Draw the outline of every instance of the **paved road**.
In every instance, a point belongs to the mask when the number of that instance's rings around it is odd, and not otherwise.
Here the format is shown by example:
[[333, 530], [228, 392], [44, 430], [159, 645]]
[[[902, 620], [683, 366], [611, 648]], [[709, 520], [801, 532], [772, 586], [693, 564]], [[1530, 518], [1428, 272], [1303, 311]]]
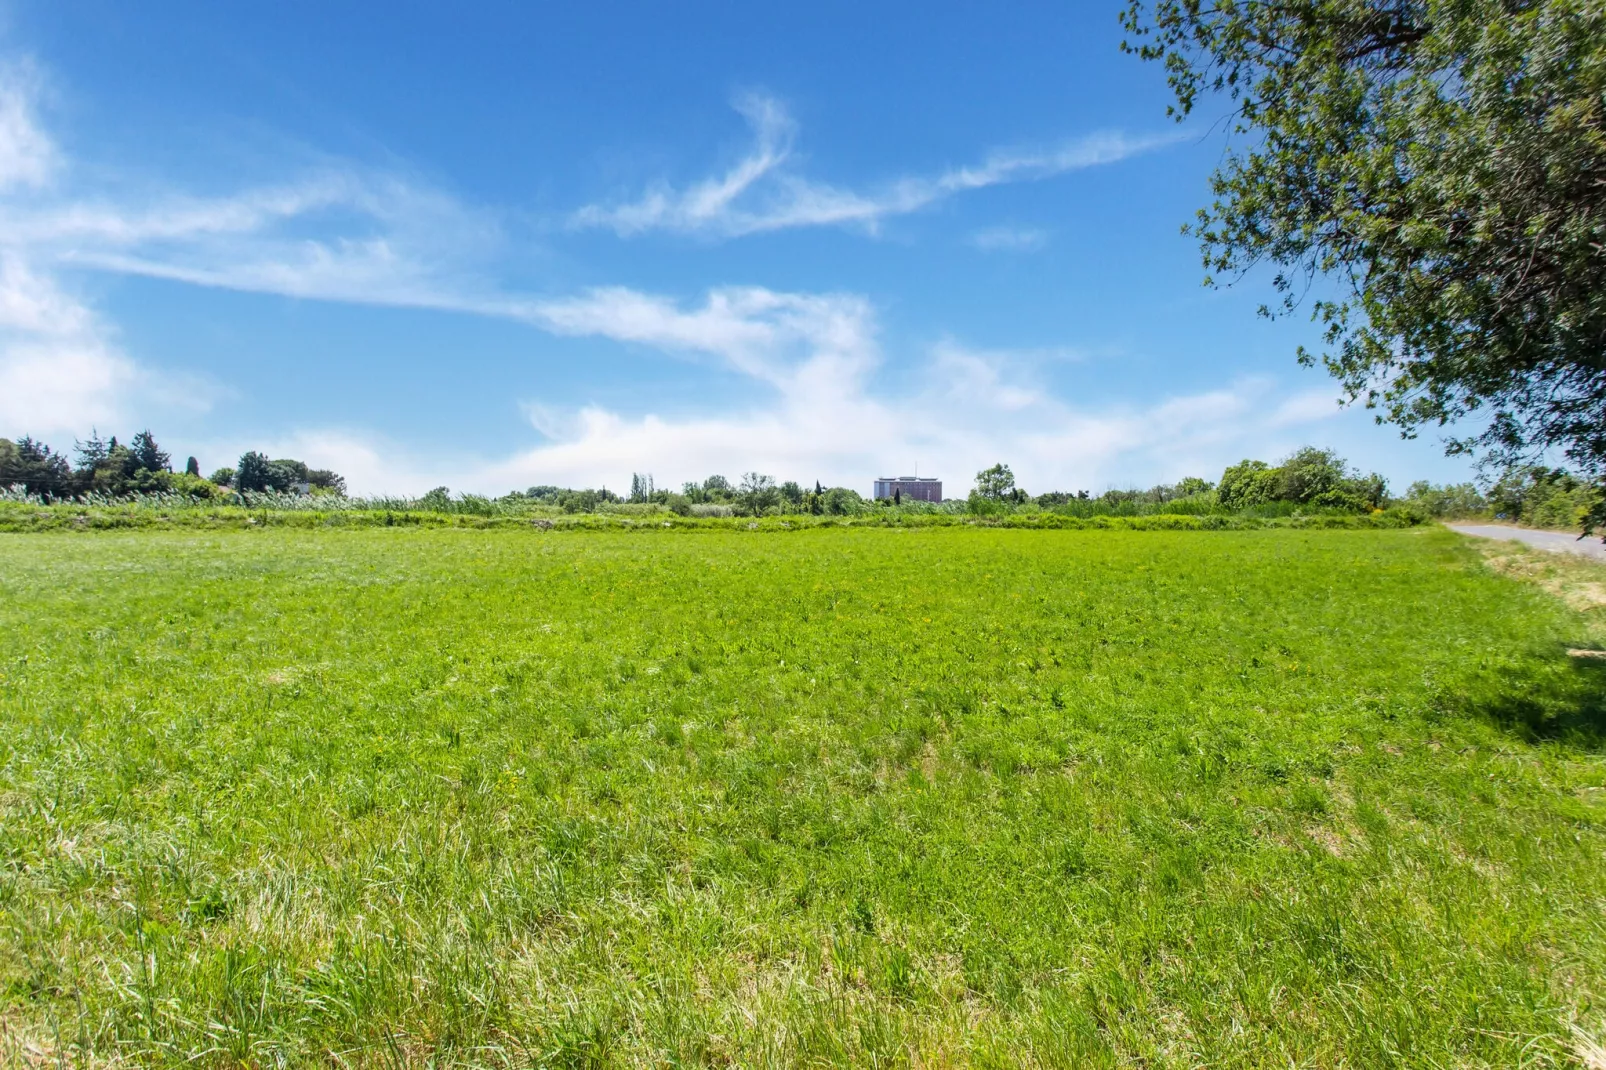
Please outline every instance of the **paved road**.
[[1606, 545], [1598, 535], [1580, 540], [1573, 534], [1530, 529], [1494, 524], [1449, 524], [1448, 527], [1463, 534], [1492, 539], [1516, 540], [1535, 548], [1556, 552], [1568, 552], [1606, 562]]

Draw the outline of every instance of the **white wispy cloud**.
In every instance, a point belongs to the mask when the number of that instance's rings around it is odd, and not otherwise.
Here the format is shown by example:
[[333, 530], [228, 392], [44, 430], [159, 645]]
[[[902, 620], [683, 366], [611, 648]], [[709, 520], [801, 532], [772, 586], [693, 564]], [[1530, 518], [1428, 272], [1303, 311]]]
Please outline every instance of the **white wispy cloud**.
[[153, 403], [164, 408], [205, 409], [220, 389], [193, 376], [156, 376], [121, 351], [115, 329], [61, 281], [52, 249], [40, 240], [38, 225], [50, 210], [38, 208], [39, 198], [57, 180], [64, 163], [62, 153], [40, 123], [38, 108], [42, 81], [33, 65], [25, 61], [0, 64], [0, 196], [21, 194], [23, 199], [0, 201], [0, 426], [11, 433], [81, 432], [89, 426], [126, 419], [135, 408]]
[[970, 244], [983, 251], [1029, 252], [1036, 251], [1048, 246], [1049, 235], [1045, 229], [1002, 225], [980, 229], [971, 235]]
[[1333, 391], [1317, 389], [1296, 394], [1282, 401], [1270, 417], [1270, 425], [1276, 427], [1287, 427], [1304, 425], [1337, 415], [1340, 409]]
[[17, 433], [79, 432], [90, 425], [109, 422], [124, 414], [127, 402], [158, 387], [144, 371], [116, 347], [113, 333], [87, 305], [59, 286], [51, 276], [35, 271], [24, 258], [0, 249], [0, 426]]
[[[64, 290], [48, 272], [39, 271], [6, 231], [0, 228], [0, 419], [5, 426], [41, 432], [74, 428], [114, 415], [119, 399], [139, 380], [139, 370], [108, 340], [108, 332], [89, 307]], [[59, 166], [60, 152], [39, 123], [36, 105], [40, 80], [30, 64], [0, 65], [0, 194], [44, 185]]]
[[748, 94], [734, 104], [753, 130], [753, 146], [727, 172], [692, 183], [681, 190], [663, 182], [622, 203], [588, 205], [575, 212], [571, 221], [577, 227], [606, 227], [625, 237], [653, 229], [726, 238], [799, 227], [856, 225], [874, 233], [884, 219], [915, 212], [960, 193], [1002, 184], [1041, 180], [1076, 170], [1111, 163], [1177, 141], [1177, 134], [1132, 136], [1119, 132], [1100, 132], [1045, 148], [996, 150], [974, 165], [949, 169], [933, 175], [901, 177], [860, 192], [801, 176], [794, 167], [796, 127], [783, 105], [771, 96]]
[[759, 287], [730, 287], [711, 290], [699, 308], [683, 309], [671, 299], [618, 287], [594, 290], [573, 298], [533, 303], [520, 310], [525, 318], [553, 332], [568, 335], [596, 335], [670, 351], [716, 357], [736, 371], [778, 387], [796, 386], [802, 374], [825, 385], [854, 381], [874, 363], [874, 318], [867, 300], [859, 296], [780, 293]]
[[495, 290], [477, 274], [498, 250], [503, 239], [495, 220], [437, 192], [382, 175], [353, 171], [316, 174], [296, 183], [212, 198], [165, 196], [147, 204], [66, 200], [50, 205], [0, 203], [0, 242], [58, 264], [181, 281], [199, 285], [304, 298], [397, 306], [496, 312]]
[[60, 156], [56, 146], [38, 123], [34, 103], [40, 92], [40, 78], [32, 63], [14, 62], [0, 66], [0, 191], [18, 187], [37, 187], [46, 183], [59, 166]]
[[[691, 300], [614, 286], [561, 296], [508, 292], [490, 276], [505, 239], [496, 217], [419, 183], [355, 168], [324, 168], [302, 179], [218, 195], [84, 193], [72, 187], [70, 162], [38, 121], [39, 79], [20, 68], [0, 68], [0, 433], [83, 432], [187, 405], [204, 407], [218, 389], [184, 384], [137, 362], [120, 348], [117, 331], [68, 284], [84, 268], [310, 299], [451, 310], [518, 321], [557, 336], [606, 338], [682, 360], [712, 362], [746, 380], [745, 401], [702, 413], [627, 412], [526, 398], [531, 425], [546, 441], [501, 457], [439, 460], [434, 446], [387, 442], [359, 427], [311, 428], [287, 432], [265, 447], [343, 472], [359, 492], [418, 492], [436, 484], [495, 493], [534, 483], [623, 484], [630, 471], [653, 470], [667, 481], [750, 467], [781, 475], [858, 486], [889, 467], [942, 473], [956, 494], [969, 486], [963, 475], [1000, 459], [1011, 462], [1028, 487], [1097, 487], [1124, 474], [1203, 472], [1250, 453], [1315, 413], [1304, 398], [1280, 399], [1269, 384], [1246, 381], [1145, 406], [1078, 407], [1056, 397], [1036, 376], [1044, 362], [1077, 357], [1073, 350], [1003, 351], [967, 347], [949, 339], [889, 369], [873, 303], [859, 294], [787, 292], [755, 286], [716, 287]], [[665, 189], [606, 217], [624, 230], [664, 226], [719, 234], [825, 223], [866, 225], [968, 189], [1038, 178], [1121, 158], [1153, 144], [1109, 135], [1042, 152], [995, 153], [976, 166], [895, 182], [869, 194], [837, 190], [793, 173], [795, 126], [775, 101], [754, 96], [741, 104], [755, 131], [755, 147], [727, 172], [681, 191]], [[200, 455], [227, 457], [265, 444], [221, 437], [191, 444]]]
[[1243, 456], [1277, 456], [1287, 451], [1288, 412], [1274, 383], [1251, 379], [1144, 404], [1075, 406], [1054, 395], [1035, 375], [1055, 352], [975, 349], [945, 339], [895, 375], [885, 366], [874, 308], [857, 296], [794, 294], [752, 288], [716, 290], [693, 303], [616, 287], [549, 304], [529, 314], [553, 330], [648, 346], [672, 355], [710, 358], [750, 377], [755, 388], [746, 402], [703, 413], [627, 413], [597, 405], [526, 404], [531, 424], [547, 441], [534, 448], [492, 458], [444, 458], [349, 430], [309, 431], [286, 439], [282, 449], [346, 473], [355, 490], [414, 494], [435, 485], [492, 494], [536, 484], [625, 486], [631, 472], [652, 471], [663, 485], [751, 468], [787, 478], [867, 488], [868, 480], [893, 468], [943, 476], [949, 495], [963, 495], [973, 472], [996, 461], [1009, 462], [1028, 489], [1103, 489], [1109, 485], [1212, 474]]
[[[0, 184], [0, 247], [43, 271], [48, 266], [90, 268], [230, 289], [312, 299], [449, 310], [524, 320], [566, 334], [585, 303], [578, 299], [546, 300], [502, 291], [490, 275], [507, 242], [497, 214], [465, 205], [450, 195], [393, 175], [328, 165], [299, 179], [208, 197], [164, 191], [117, 195], [69, 190], [58, 180], [66, 161], [37, 121], [38, 79], [0, 70], [0, 132], [0, 181], [13, 174], [12, 193], [26, 184], [27, 197], [11, 197]], [[658, 226], [728, 233], [835, 222], [872, 226], [890, 214], [912, 211], [959, 191], [1044, 176], [1129, 156], [1160, 141], [1102, 134], [1046, 152], [996, 152], [981, 163], [928, 178], [904, 178], [870, 195], [838, 190], [790, 173], [796, 128], [782, 106], [770, 97], [749, 96], [738, 103], [756, 133], [754, 147], [727, 172], [679, 191], [661, 190], [607, 213], [625, 231]], [[733, 290], [718, 293], [703, 318], [714, 324], [722, 301], [743, 299]], [[626, 321], [652, 309], [610, 309]], [[604, 300], [608, 291], [597, 291], [584, 301]], [[600, 222], [599, 208], [580, 213]]]

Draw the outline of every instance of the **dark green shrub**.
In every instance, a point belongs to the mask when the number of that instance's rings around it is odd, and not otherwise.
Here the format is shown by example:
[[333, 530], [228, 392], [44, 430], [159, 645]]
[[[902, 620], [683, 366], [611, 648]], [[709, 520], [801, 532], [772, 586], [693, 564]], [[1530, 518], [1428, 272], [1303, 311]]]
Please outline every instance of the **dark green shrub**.
[[274, 489], [272, 483], [274, 476], [270, 467], [271, 462], [261, 453], [254, 451], [249, 451], [241, 456], [235, 475], [234, 485], [241, 493], [254, 492], [263, 492]]
[[1230, 510], [1264, 504], [1277, 498], [1282, 485], [1281, 473], [1262, 461], [1246, 459], [1238, 464], [1225, 469], [1217, 489], [1218, 498], [1222, 506]]

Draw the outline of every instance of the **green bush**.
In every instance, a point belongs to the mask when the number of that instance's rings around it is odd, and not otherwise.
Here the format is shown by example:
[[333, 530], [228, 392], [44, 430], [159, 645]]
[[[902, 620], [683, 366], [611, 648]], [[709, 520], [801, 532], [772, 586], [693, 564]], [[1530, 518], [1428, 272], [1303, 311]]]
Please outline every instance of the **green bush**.
[[856, 516], [869, 511], [870, 506], [866, 499], [853, 490], [843, 487], [832, 487], [825, 491], [823, 497], [823, 510], [826, 514], [838, 516]]
[[271, 462], [262, 454], [256, 451], [249, 451], [241, 456], [236, 472], [234, 482], [237, 489], [242, 492], [260, 492], [281, 489], [273, 485], [274, 475], [271, 469]]
[[187, 471], [183, 473], [171, 473], [167, 481], [169, 491], [199, 501], [207, 501], [220, 500], [228, 496], [228, 492], [213, 483]]
[[1484, 515], [1489, 510], [1489, 503], [1472, 483], [1464, 483], [1439, 486], [1423, 481], [1417, 481], [1409, 487], [1405, 496], [1398, 504], [1404, 507], [1420, 510], [1424, 516], [1441, 519]]
[[1259, 460], [1245, 460], [1225, 470], [1217, 491], [1219, 503], [1230, 511], [1282, 502], [1324, 509], [1335, 509], [1359, 512], [1380, 508], [1386, 496], [1386, 481], [1378, 474], [1364, 475], [1349, 469], [1346, 462], [1333, 451], [1314, 447], [1303, 447], [1275, 468]]
[[1564, 470], [1535, 465], [1511, 469], [1490, 490], [1489, 501], [1497, 517], [1516, 521], [1538, 527], [1575, 530], [1585, 527], [1592, 511], [1600, 509], [1602, 495], [1600, 487], [1583, 481]]
[[1282, 485], [1281, 472], [1262, 461], [1245, 459], [1237, 465], [1229, 467], [1225, 470], [1217, 488], [1218, 501], [1225, 509], [1234, 510], [1266, 503], [1278, 498]]

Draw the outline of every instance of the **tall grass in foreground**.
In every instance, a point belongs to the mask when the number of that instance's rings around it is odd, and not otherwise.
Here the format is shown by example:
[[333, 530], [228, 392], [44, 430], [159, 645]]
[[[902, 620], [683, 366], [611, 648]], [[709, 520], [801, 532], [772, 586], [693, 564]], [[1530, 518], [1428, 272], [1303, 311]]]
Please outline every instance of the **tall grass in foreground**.
[[0, 536], [0, 1052], [49, 1065], [236, 1066], [1569, 1066], [1578, 1034], [1600, 1038], [1606, 961], [1602, 662], [1565, 653], [1600, 642], [1600, 623], [1485, 567], [1445, 531], [1077, 532], [940, 529], [685, 538], [409, 530]]

